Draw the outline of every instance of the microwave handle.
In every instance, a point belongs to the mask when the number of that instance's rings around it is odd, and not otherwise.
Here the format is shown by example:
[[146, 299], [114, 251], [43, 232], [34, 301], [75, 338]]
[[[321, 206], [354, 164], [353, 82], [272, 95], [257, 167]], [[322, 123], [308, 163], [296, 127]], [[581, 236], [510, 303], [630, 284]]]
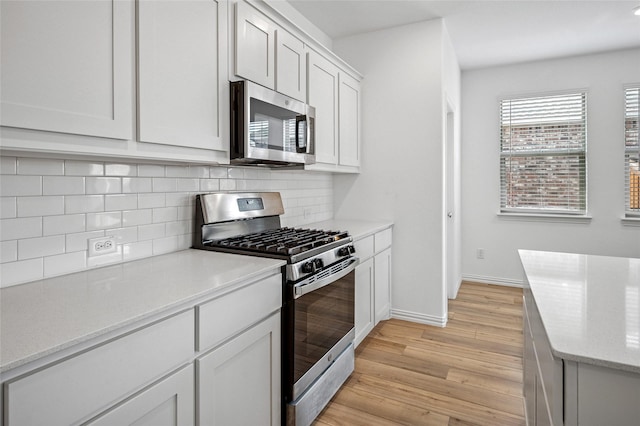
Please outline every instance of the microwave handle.
[[[307, 153], [307, 144], [309, 136], [308, 116], [304, 115], [297, 115], [296, 118], [295, 132], [296, 150], [297, 153]], [[299, 129], [300, 131], [300, 125], [304, 122], [305, 124], [304, 140], [301, 142], [300, 134]]]

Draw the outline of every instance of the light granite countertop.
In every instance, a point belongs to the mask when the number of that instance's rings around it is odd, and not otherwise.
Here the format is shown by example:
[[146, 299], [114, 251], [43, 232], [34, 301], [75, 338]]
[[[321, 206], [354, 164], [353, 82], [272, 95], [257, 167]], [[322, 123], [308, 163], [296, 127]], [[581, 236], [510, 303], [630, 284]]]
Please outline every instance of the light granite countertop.
[[190, 302], [224, 293], [254, 278], [278, 272], [284, 261], [271, 259], [198, 250], [185, 250], [178, 252], [100, 268], [0, 289], [0, 372], [4, 372], [43, 357], [155, 316], [163, 312]]
[[350, 219], [331, 219], [329, 220], [305, 225], [305, 227], [337, 231], [348, 231], [350, 235], [355, 240], [361, 239], [393, 226], [393, 222]]
[[536, 251], [520, 250], [519, 254], [530, 289], [537, 306], [554, 355], [560, 358], [640, 373], [640, 259]]

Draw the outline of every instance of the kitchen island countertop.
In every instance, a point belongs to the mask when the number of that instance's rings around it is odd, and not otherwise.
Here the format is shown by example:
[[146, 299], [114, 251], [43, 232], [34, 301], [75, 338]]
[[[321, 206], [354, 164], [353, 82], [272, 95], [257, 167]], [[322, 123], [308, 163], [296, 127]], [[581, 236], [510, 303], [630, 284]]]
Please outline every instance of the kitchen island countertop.
[[145, 320], [151, 320], [159, 314], [207, 298], [212, 298], [232, 290], [255, 278], [278, 272], [284, 261], [266, 258], [246, 256], [190, 249], [52, 278], [0, 289], [0, 373], [19, 366]]
[[538, 309], [554, 355], [558, 358], [640, 373], [640, 259], [524, 250], [518, 251], [530, 289]]

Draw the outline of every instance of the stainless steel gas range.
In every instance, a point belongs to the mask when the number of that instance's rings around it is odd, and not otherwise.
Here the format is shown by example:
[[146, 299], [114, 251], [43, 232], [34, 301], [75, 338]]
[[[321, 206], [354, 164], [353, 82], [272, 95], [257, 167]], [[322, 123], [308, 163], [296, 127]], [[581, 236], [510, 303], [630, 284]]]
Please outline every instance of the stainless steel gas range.
[[316, 417], [354, 369], [354, 308], [355, 268], [358, 262], [351, 238], [347, 232], [341, 232], [281, 227], [280, 215], [285, 214], [280, 194], [275, 192], [253, 193], [216, 193], [197, 195], [196, 200], [196, 220], [194, 232], [194, 248], [283, 259], [288, 263], [283, 269], [282, 345], [282, 385], [283, 425], [309, 425]]

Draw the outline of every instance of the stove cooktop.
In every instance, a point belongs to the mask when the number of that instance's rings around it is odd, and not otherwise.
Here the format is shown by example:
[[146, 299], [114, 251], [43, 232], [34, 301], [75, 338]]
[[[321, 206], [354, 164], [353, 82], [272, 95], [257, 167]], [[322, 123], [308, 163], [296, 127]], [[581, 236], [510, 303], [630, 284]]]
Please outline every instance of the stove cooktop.
[[324, 247], [328, 249], [341, 240], [350, 240], [348, 233], [339, 231], [329, 231], [310, 229], [304, 229], [283, 227], [219, 240], [212, 240], [205, 242], [205, 246], [223, 248], [249, 252], [258, 254], [260, 253], [280, 255], [286, 257], [298, 255], [305, 252]]

